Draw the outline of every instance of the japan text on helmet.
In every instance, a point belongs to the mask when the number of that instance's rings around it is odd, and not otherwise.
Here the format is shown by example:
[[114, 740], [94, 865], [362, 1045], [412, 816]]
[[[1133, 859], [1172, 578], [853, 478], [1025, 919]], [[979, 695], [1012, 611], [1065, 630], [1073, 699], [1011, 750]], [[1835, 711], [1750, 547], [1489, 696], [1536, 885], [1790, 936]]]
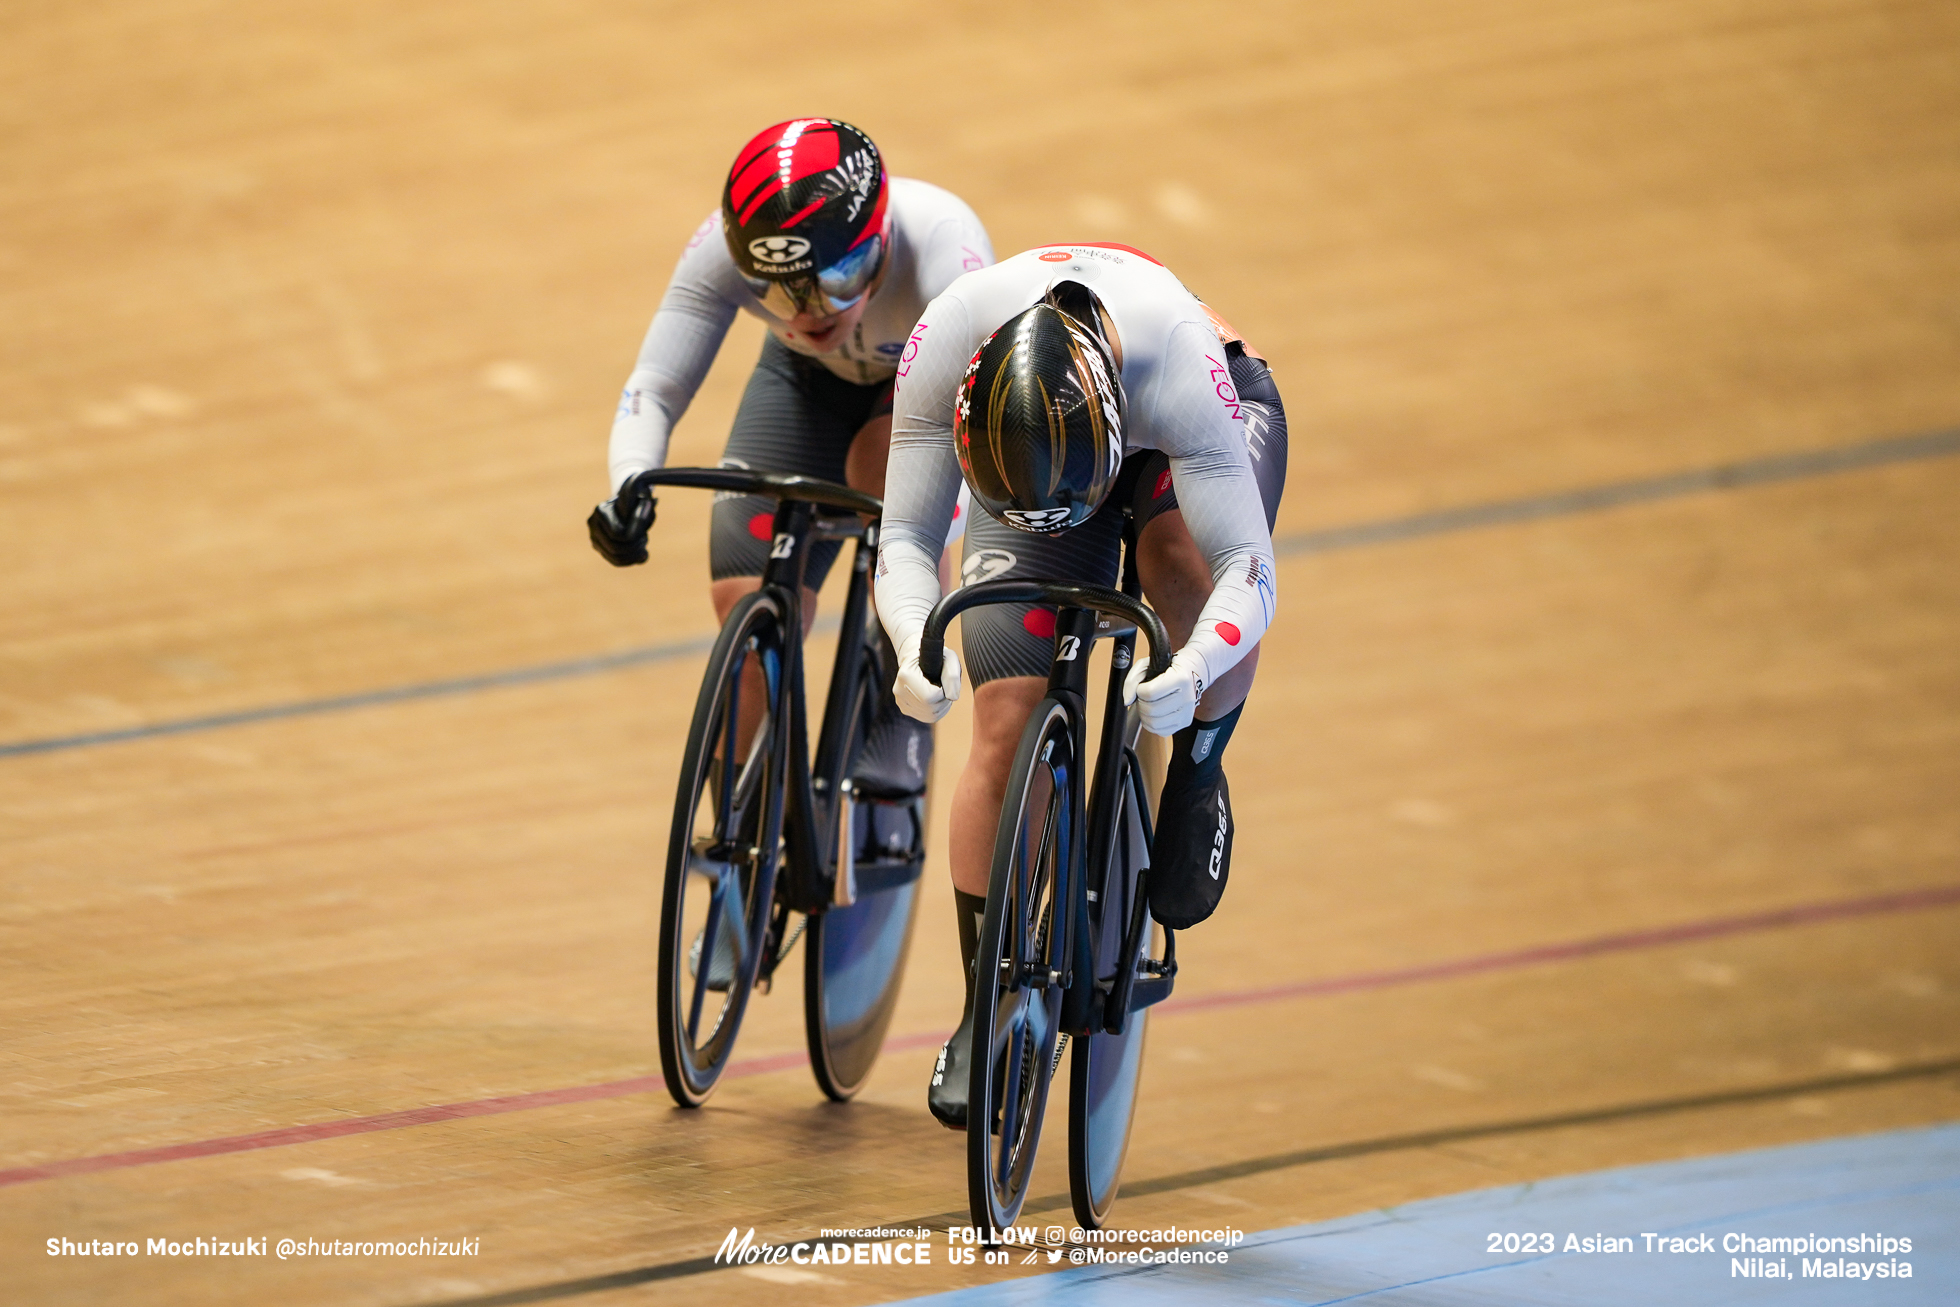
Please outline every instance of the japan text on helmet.
[[785, 321], [804, 311], [825, 318], [847, 310], [867, 293], [887, 254], [888, 179], [875, 144], [857, 128], [833, 119], [807, 118], [780, 123], [756, 135], [738, 154], [725, 184], [722, 206], [724, 235], [739, 272], [767, 310]]
[[1095, 294], [1080, 283], [1063, 281], [1050, 288], [1042, 301], [1007, 321], [984, 341], [970, 362], [956, 401], [954, 435], [961, 467], [975, 499], [994, 517], [1019, 530], [1050, 535], [1081, 523], [1097, 511], [1114, 481], [1124, 456], [1124, 397], [1114, 358], [1105, 337], [1105, 312]]

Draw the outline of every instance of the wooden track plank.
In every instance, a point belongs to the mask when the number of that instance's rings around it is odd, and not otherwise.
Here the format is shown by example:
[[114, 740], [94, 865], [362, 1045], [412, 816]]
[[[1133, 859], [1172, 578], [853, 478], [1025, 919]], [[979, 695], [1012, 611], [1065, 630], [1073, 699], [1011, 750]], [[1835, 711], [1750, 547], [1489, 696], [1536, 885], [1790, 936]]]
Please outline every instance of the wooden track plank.
[[[1960, 272], [1960, 16], [1925, 0], [1594, 4], [1557, 0], [1093, 9], [958, 4], [884, 23], [796, 24], [803, 11], [622, 4], [245, 7], [213, 0], [15, 6], [0, 55], [0, 519], [0, 740], [43, 737], [496, 671], [705, 634], [705, 496], [663, 499], [660, 574], [610, 572], [583, 543], [613, 397], [678, 246], [712, 203], [728, 154], [758, 123], [818, 108], [865, 124], [901, 172], [950, 185], [980, 208], [1002, 250], [1087, 234], [1150, 248], [1275, 359], [1297, 433], [1283, 530], [1305, 531], [1935, 429], [1960, 417], [1960, 347], [1949, 292]], [[1243, 831], [1225, 915], [1188, 938], [1183, 993], [1199, 995], [1945, 882], [1958, 853], [1955, 465], [1925, 462], [1285, 562], [1282, 613], [1232, 766]], [[650, 1073], [654, 850], [695, 673], [679, 665], [0, 763], [0, 1166]], [[738, 1220], [778, 1234], [959, 1208], [960, 1147], [919, 1110], [926, 1047], [891, 1056], [856, 1106], [823, 1108], [800, 1072], [744, 1079], [694, 1116], [642, 1095], [0, 1190], [0, 1243], [18, 1292], [45, 1301], [432, 1303], [699, 1258]], [[1162, 1020], [1130, 1173], [1144, 1181], [1339, 1141], [1910, 1065], [1955, 1055], [1951, 910], [1689, 944], [1416, 987]], [[1330, 1159], [1125, 1199], [1128, 1223], [1216, 1215], [1255, 1228], [1564, 1171], [1954, 1117], [1951, 1078], [1934, 1077]], [[44, 1237], [218, 1233], [247, 1221], [297, 1234], [479, 1233], [472, 1264], [63, 1262], [34, 1252]], [[932, 878], [897, 1030], [943, 1030], [957, 1001], [948, 889]], [[740, 327], [675, 442], [675, 461], [713, 460], [758, 338]], [[733, 1273], [576, 1294], [577, 1302], [780, 1300], [787, 1286]], [[973, 1281], [943, 1266], [902, 1276], [840, 1271], [796, 1291], [841, 1306]], [[794, 1052], [802, 1037], [793, 986], [759, 1006], [743, 1053]], [[1053, 1145], [1037, 1193], [1065, 1188]]]

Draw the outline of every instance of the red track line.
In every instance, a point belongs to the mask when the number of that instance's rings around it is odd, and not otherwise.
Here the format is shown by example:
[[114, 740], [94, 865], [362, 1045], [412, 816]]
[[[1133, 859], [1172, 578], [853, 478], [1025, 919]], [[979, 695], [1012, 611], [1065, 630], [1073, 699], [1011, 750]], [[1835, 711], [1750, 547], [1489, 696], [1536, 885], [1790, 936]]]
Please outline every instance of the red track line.
[[1948, 885], [1860, 898], [1803, 905], [1740, 916], [1720, 918], [1471, 957], [1418, 966], [1166, 1001], [1161, 1010], [1182, 1013], [1297, 998], [1363, 991], [1691, 941], [1882, 913], [1913, 910], [1960, 903], [1960, 885]]
[[[1168, 1015], [1383, 988], [1791, 926], [1960, 904], [1960, 885], [1949, 885], [1846, 900], [1839, 900], [1470, 957], [1445, 962], [1168, 1001], [1161, 1008]], [[0, 1171], [0, 1187], [90, 1173], [313, 1142], [399, 1128], [654, 1092], [664, 1087], [662, 1076], [650, 1076], [412, 1109], [158, 1147], [63, 1160]], [[801, 1051], [733, 1062], [724, 1073], [724, 1079], [760, 1075], [807, 1065], [807, 1052]], [[899, 1051], [943, 1043], [950, 1031], [899, 1036], [886, 1040], [884, 1051]]]
[[[404, 1127], [654, 1092], [665, 1087], [662, 1076], [651, 1075], [607, 1082], [405, 1110], [132, 1151], [70, 1159], [0, 1171], [0, 1187], [34, 1181], [172, 1161], [299, 1144]], [[807, 1052], [795, 1052], [731, 1063], [723, 1075], [732, 1077], [761, 1074], [806, 1064]]]

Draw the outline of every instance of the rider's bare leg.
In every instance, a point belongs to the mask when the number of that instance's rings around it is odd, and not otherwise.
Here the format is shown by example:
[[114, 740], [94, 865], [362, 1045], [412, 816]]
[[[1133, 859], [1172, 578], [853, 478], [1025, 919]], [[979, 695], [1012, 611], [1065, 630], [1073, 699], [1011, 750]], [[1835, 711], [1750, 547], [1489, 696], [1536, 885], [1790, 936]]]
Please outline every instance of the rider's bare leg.
[[[846, 468], [848, 482], [852, 487], [883, 498], [892, 422], [891, 415], [885, 414], [873, 419], [860, 429], [847, 454]], [[941, 554], [940, 577], [942, 591], [950, 589], [952, 572], [951, 565], [952, 553], [950, 548]]]
[[[852, 487], [883, 498], [892, 420], [889, 413], [873, 419], [860, 429], [847, 454], [846, 468], [848, 482]], [[951, 589], [951, 549], [941, 553], [940, 576], [942, 590]]]
[[[949, 834], [951, 871], [956, 889], [983, 897], [987, 891], [999, 818], [1014, 755], [1027, 720], [1045, 692], [1046, 682], [1042, 677], [1004, 677], [979, 686], [973, 693], [974, 726], [971, 752], [954, 793]], [[1210, 569], [1184, 524], [1181, 513], [1174, 510], [1155, 516], [1142, 532], [1138, 547], [1139, 576], [1151, 605], [1164, 620], [1174, 649], [1186, 642], [1214, 586]], [[1256, 671], [1258, 648], [1209, 688], [1199, 706], [1199, 716], [1212, 721], [1236, 709], [1247, 696]]]
[[[870, 420], [854, 438], [846, 459], [846, 478], [851, 487], [882, 496], [891, 420], [887, 414]], [[761, 717], [764, 686], [760, 667], [752, 664], [745, 671], [738, 734], [745, 746]], [[725, 621], [729, 612], [742, 598], [760, 588], [761, 577], [729, 577], [712, 582], [710, 593], [718, 624]], [[807, 637], [817, 617], [817, 591], [805, 585], [802, 591], [803, 634]]]
[[891, 414], [887, 413], [873, 418], [862, 427], [853, 439], [846, 456], [846, 481], [853, 488], [883, 498], [892, 422]]
[[[746, 750], [763, 713], [766, 688], [761, 667], [753, 658], [745, 663], [738, 716], [738, 735], [742, 749]], [[710, 594], [718, 622], [725, 622], [728, 614], [742, 598], [760, 588], [761, 577], [730, 577], [712, 582]], [[816, 592], [807, 586], [803, 588], [802, 620], [803, 634], [807, 637], [816, 619]]]
[[996, 835], [1008, 776], [1026, 722], [1046, 691], [1046, 679], [1030, 675], [991, 680], [972, 691], [974, 720], [969, 758], [954, 791], [949, 830], [949, 852], [954, 888], [983, 898], [987, 893]]

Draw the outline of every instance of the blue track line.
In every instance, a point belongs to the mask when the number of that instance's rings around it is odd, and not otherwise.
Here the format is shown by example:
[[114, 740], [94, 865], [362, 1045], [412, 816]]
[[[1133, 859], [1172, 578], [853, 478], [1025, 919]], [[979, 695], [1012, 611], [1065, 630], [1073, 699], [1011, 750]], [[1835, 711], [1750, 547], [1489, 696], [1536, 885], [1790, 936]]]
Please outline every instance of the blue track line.
[[[1960, 1297], [1960, 1127], [1946, 1124], [1614, 1169], [1441, 1197], [1335, 1220], [1255, 1234], [1228, 1250], [1228, 1262], [1150, 1265], [1086, 1265], [1041, 1275], [982, 1283], [904, 1302], [912, 1307], [1174, 1307], [1193, 1302], [1257, 1302], [1279, 1307], [1325, 1307], [1362, 1302], [1387, 1307], [1643, 1307], [1658, 1303], [1773, 1304], [1777, 1307], [1948, 1307]], [[1911, 1264], [1911, 1277], [1861, 1280], [1806, 1275], [1803, 1248], [1761, 1256], [1790, 1275], [1761, 1276], [1744, 1266], [1751, 1248], [1741, 1235], [1757, 1240], [1886, 1238], [1894, 1249], [1816, 1250], [1814, 1260]], [[1555, 1252], [1493, 1259], [1491, 1247], [1503, 1233], [1551, 1232]], [[1575, 1234], [1625, 1239], [1622, 1252], [1581, 1251]], [[1688, 1241], [1668, 1252], [1664, 1236], [1708, 1236], [1700, 1253]], [[1154, 1220], [1149, 1225], [1213, 1224], [1217, 1217]]]
[[1739, 489], [1960, 453], [1960, 428], [1915, 435], [1886, 438], [1840, 448], [1774, 455], [1706, 468], [1523, 498], [1470, 505], [1380, 521], [1293, 534], [1274, 540], [1277, 555], [1310, 555], [1402, 541], [1451, 532], [1558, 517], [1723, 490]]
[[[1960, 428], [1908, 436], [1884, 438], [1839, 448], [1774, 455], [1695, 470], [1288, 535], [1274, 540], [1279, 556], [1316, 555], [1487, 527], [1540, 520], [1723, 490], [1730, 490], [1960, 454]], [[40, 754], [539, 683], [580, 678], [704, 652], [712, 645], [713, 635], [688, 640], [480, 675], [386, 688], [124, 728], [0, 744], [0, 758]]]
[[467, 694], [490, 689], [578, 678], [707, 651], [714, 644], [712, 635], [682, 641], [474, 676], [412, 684], [132, 727], [0, 745], [0, 757], [36, 754], [335, 712], [394, 703]]

